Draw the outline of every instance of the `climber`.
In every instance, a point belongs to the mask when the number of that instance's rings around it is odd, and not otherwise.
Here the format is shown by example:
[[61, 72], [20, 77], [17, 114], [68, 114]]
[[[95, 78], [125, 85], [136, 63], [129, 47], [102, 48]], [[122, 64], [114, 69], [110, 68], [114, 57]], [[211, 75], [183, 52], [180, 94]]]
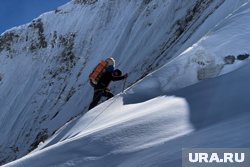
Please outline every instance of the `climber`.
[[94, 89], [94, 92], [93, 99], [90, 105], [89, 106], [89, 110], [93, 108], [97, 105], [101, 98], [103, 96], [107, 97], [108, 100], [114, 96], [110, 91], [108, 87], [111, 81], [117, 81], [125, 79], [128, 77], [128, 74], [122, 75], [122, 72], [118, 69], [114, 69], [115, 65], [115, 60], [112, 58], [108, 58], [108, 59], [101, 61], [95, 68], [89, 76], [90, 82], [90, 83]]

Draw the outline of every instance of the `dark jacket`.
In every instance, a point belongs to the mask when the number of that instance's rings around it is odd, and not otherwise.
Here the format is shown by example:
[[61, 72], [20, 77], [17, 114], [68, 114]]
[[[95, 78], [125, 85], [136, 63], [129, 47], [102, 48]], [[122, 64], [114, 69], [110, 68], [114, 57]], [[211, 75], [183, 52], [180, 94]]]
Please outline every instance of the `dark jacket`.
[[114, 76], [113, 74], [114, 68], [113, 66], [109, 66], [106, 71], [102, 76], [99, 81], [99, 82], [95, 87], [95, 89], [107, 89], [111, 81], [118, 81], [126, 78], [123, 76]]

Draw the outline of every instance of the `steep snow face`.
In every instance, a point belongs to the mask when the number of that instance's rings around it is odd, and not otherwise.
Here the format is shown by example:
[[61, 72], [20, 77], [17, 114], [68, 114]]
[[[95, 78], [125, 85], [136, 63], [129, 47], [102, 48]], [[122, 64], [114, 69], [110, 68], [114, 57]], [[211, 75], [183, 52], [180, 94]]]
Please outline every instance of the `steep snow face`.
[[[249, 107], [250, 93], [249, 87], [250, 81], [249, 73], [250, 69], [250, 62], [239, 69], [220, 77], [209, 79], [203, 82], [169, 93], [162, 92], [160, 84], [156, 82], [158, 80], [142, 80], [140, 84], [129, 90], [125, 93], [117, 96], [98, 106], [78, 119], [75, 119], [66, 124], [44, 143], [41, 143], [37, 149], [26, 156], [4, 166], [8, 167], [17, 166], [23, 167], [30, 166], [34, 167], [53, 166], [63, 167], [68, 166], [81, 166], [92, 167], [101, 166], [108, 167], [112, 166], [125, 167], [136, 167], [140, 166], [151, 167], [169, 166], [174, 167], [180, 167], [182, 162], [182, 149], [196, 147], [203, 148], [207, 147], [212, 148], [232, 148], [250, 147], [249, 139], [250, 117]], [[210, 126], [195, 131], [193, 128], [208, 122]], [[152, 87], [155, 94], [155, 98], [149, 97], [153, 93], [148, 93], [148, 87]], [[212, 118], [220, 119], [220, 123], [214, 124], [215, 119]], [[233, 118], [227, 119], [231, 114], [235, 114]], [[216, 114], [214, 118], [210, 116]], [[191, 120], [196, 117], [196, 121]]]
[[[44, 14], [30, 23], [10, 30], [2, 34], [0, 38], [0, 92], [1, 96], [0, 107], [0, 131], [1, 135], [0, 144], [0, 163], [2, 164], [20, 157], [35, 149], [40, 142], [45, 140], [59, 128], [73, 117], [85, 111], [92, 97], [92, 91], [88, 83], [88, 74], [100, 59], [104, 59], [110, 56], [114, 57], [118, 63], [118, 67], [130, 75], [127, 86], [156, 69], [178, 55], [197, 41], [221, 20], [230, 14], [248, 0], [220, 0], [216, 1], [206, 0], [193, 1], [181, 0], [174, 1], [168, 0], [134, 1], [126, 0], [122, 1], [104, 0], [75, 0], [59, 8], [55, 11]], [[168, 80], [161, 81], [164, 91], [181, 87], [176, 84], [176, 79], [170, 80], [176, 70], [170, 71], [166, 69]], [[194, 83], [197, 79], [195, 73], [187, 84], [187, 77], [183, 86]], [[118, 92], [122, 89], [122, 83], [112, 89]], [[178, 74], [185, 74], [182, 67]], [[179, 57], [187, 57], [187, 51]], [[166, 73], [161, 73], [159, 78], [164, 77]], [[192, 60], [199, 64], [199, 58]], [[181, 62], [177, 67], [171, 66], [173, 68], [181, 67]], [[219, 72], [215, 74], [210, 76], [216, 76]], [[173, 82], [167, 85], [169, 81]], [[208, 77], [200, 77], [203, 79]]]

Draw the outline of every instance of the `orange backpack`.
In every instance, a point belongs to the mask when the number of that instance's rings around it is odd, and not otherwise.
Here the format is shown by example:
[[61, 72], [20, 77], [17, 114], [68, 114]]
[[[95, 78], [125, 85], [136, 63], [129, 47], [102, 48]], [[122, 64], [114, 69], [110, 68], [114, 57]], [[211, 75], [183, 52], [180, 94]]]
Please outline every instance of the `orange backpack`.
[[101, 61], [94, 69], [90, 74], [89, 76], [90, 84], [93, 86], [97, 85], [102, 75], [106, 70], [106, 69], [108, 66], [108, 62], [107, 62], [103, 60], [101, 60]]

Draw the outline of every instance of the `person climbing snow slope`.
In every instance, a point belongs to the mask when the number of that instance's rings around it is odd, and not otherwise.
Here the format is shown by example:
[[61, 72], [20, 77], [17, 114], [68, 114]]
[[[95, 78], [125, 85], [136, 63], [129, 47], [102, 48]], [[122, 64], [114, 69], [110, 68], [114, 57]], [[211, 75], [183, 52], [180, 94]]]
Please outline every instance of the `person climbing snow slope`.
[[107, 97], [108, 100], [114, 96], [113, 94], [108, 87], [111, 81], [117, 81], [125, 79], [128, 77], [128, 74], [122, 75], [122, 72], [118, 69], [114, 69], [115, 67], [115, 61], [113, 58], [109, 58], [104, 61], [101, 61], [95, 68], [92, 72], [89, 77], [90, 79], [90, 83], [94, 89], [94, 93], [92, 101], [89, 106], [89, 110], [93, 108], [97, 105], [100, 100], [102, 96]]

